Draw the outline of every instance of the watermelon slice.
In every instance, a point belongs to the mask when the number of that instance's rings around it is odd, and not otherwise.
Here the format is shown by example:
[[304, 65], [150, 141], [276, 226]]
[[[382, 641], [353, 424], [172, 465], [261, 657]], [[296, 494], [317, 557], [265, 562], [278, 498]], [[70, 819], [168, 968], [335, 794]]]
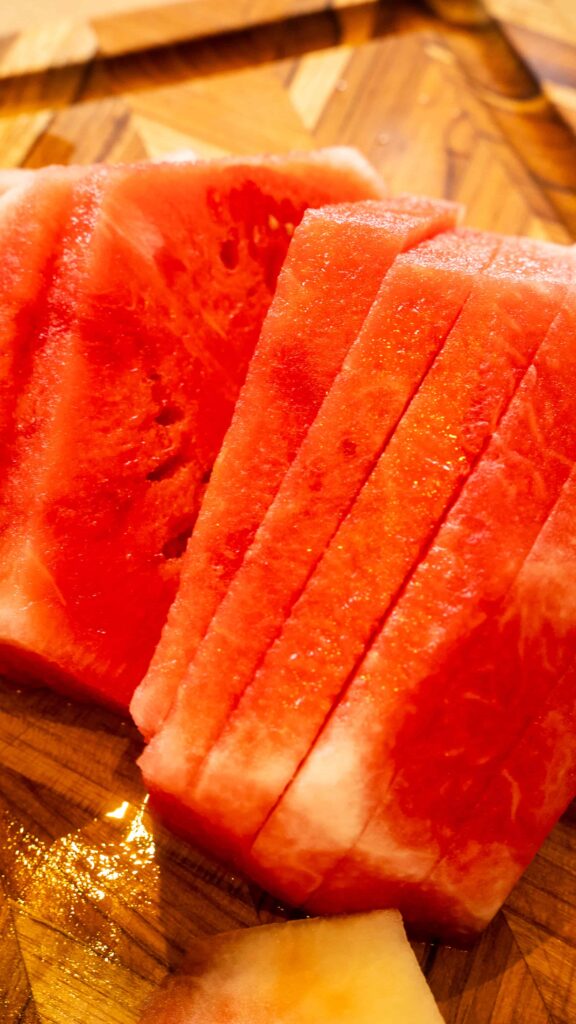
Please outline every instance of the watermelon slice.
[[[338, 532], [251, 685], [245, 691], [192, 789], [190, 771], [183, 772], [173, 792], [202, 817], [204, 832], [210, 823], [226, 850], [242, 862], [251, 842], [306, 754], [377, 625], [453, 495], [468, 474], [558, 308], [565, 291], [566, 267], [556, 247], [502, 240], [497, 257], [483, 276], [476, 277], [473, 290], [446, 342], [349, 515]], [[324, 421], [322, 409], [256, 540], [258, 583], [249, 594], [253, 608], [263, 592], [268, 596], [264, 610], [258, 605], [259, 618], [265, 622], [278, 590], [284, 588], [292, 565], [311, 547], [314, 561], [329, 538], [322, 532], [338, 487], [346, 478], [337, 461], [325, 461], [322, 475], [311, 476], [332, 444], [339, 453], [348, 439], [361, 453], [369, 438], [371, 459], [385, 443], [419, 377], [407, 389], [401, 377], [403, 350], [415, 353], [412, 338], [426, 339], [426, 323], [440, 322], [446, 303], [446, 278], [441, 273], [430, 275], [429, 320], [424, 320], [422, 298], [417, 305], [416, 334], [406, 334], [406, 322], [391, 319], [394, 308], [414, 310], [409, 298], [391, 289], [387, 304], [378, 310], [378, 325], [391, 325], [389, 363], [383, 367], [382, 385], [359, 354], [359, 373], [342, 385], [339, 376], [325, 404], [332, 412]], [[241, 664], [260, 626], [237, 600], [234, 608], [243, 644], [235, 659]], [[231, 614], [218, 634], [211, 671], [220, 672], [235, 619]], [[461, 290], [460, 305], [451, 310], [430, 354], [422, 343], [420, 377], [466, 296]], [[309, 444], [313, 454], [292, 493], [286, 488]], [[308, 506], [297, 502], [308, 480], [321, 483]], [[456, 280], [466, 281], [466, 260], [456, 257]], [[177, 725], [165, 735], [166, 749], [173, 752]], [[241, 572], [221, 609], [230, 606], [236, 585], [240, 596]], [[409, 278], [413, 290], [422, 284], [412, 263]], [[275, 514], [284, 531], [264, 531]], [[228, 680], [235, 666], [224, 659], [224, 676]], [[361, 388], [362, 380], [373, 402], [374, 416]], [[363, 480], [352, 477], [356, 490]], [[221, 615], [211, 625], [210, 638]], [[353, 409], [359, 410], [357, 428]]]
[[75, 187], [75, 209], [47, 299], [42, 349], [35, 363], [26, 400], [33, 418], [44, 423], [32, 448], [16, 470], [3, 498], [4, 510], [13, 522], [0, 551], [3, 574], [0, 583], [0, 662], [13, 673], [49, 676], [71, 692], [99, 697], [123, 709], [147, 665], [176, 586], [180, 556], [195, 517], [202, 486], [218, 450], [294, 228], [308, 206], [377, 195], [382, 190], [370, 169], [356, 155], [330, 151], [312, 156], [98, 169]]
[[[554, 322], [490, 446], [404, 592], [300, 772], [258, 838], [252, 853], [267, 868], [277, 861], [278, 849], [291, 851], [277, 872], [285, 889], [315, 910], [398, 900], [405, 882], [425, 877], [442, 852], [444, 830], [450, 836], [467, 813], [493, 762], [516, 740], [523, 724], [522, 682], [514, 677], [474, 674], [472, 662], [467, 673], [458, 658], [472, 632], [482, 626], [504, 598], [570, 472], [576, 453], [576, 422], [572, 414], [576, 373], [573, 292]], [[332, 788], [336, 787], [346, 811], [336, 821], [328, 811], [327, 768]], [[546, 679], [540, 681], [540, 694], [546, 691]], [[528, 717], [536, 712], [528, 700]]]
[[294, 921], [226, 932], [193, 940], [179, 971], [168, 979], [146, 1007], [139, 1024], [277, 1024], [371, 1024], [375, 1020], [390, 1024], [444, 1024], [405, 933], [399, 913], [392, 910], [335, 919]]
[[[466, 681], [479, 693], [479, 737], [490, 736], [491, 757], [476, 764], [470, 800], [463, 813], [460, 803], [449, 820], [443, 807], [440, 836], [441, 860], [424, 880], [402, 888], [402, 901], [410, 917], [425, 921], [429, 931], [441, 924], [443, 931], [465, 942], [487, 924], [576, 791], [576, 607], [573, 582], [576, 574], [576, 472], [574, 468], [555, 506], [507, 596], [498, 605], [497, 615], [490, 616], [462, 646], [471, 667]], [[494, 706], [505, 709], [507, 724], [504, 739], [517, 732], [520, 739], [506, 749], [494, 729]], [[466, 782], [466, 766], [462, 766], [459, 778]], [[436, 717], [436, 729], [444, 723]], [[463, 679], [460, 666], [456, 677]]]
[[[277, 632], [295, 596], [365, 478], [410, 397], [459, 312], [478, 270], [488, 261], [498, 243], [486, 237], [456, 233], [418, 255], [400, 258], [387, 276], [365, 324], [265, 518], [253, 546], [214, 618], [164, 727], [140, 760], [150, 785], [179, 794], [186, 788], [188, 800], [194, 771], [223, 726], [233, 704], [251, 678], [261, 654]], [[440, 276], [446, 293], [444, 305], [438, 305], [437, 290]], [[357, 412], [343, 418], [341, 409], [349, 407]], [[407, 337], [401, 354], [397, 337]], [[235, 625], [244, 616], [244, 628], [240, 633]], [[167, 774], [177, 770], [168, 787]], [[416, 280], [413, 268], [422, 269]], [[467, 248], [467, 261], [460, 253]], [[173, 755], [177, 749], [183, 761]], [[260, 596], [266, 594], [264, 607]]]
[[453, 226], [457, 211], [455, 205], [432, 200], [401, 197], [378, 203], [357, 204], [309, 212], [295, 234], [283, 273], [228, 434], [220, 453], [184, 561], [180, 587], [147, 675], [133, 697], [131, 712], [142, 732], [149, 737], [159, 729], [214, 614], [253, 538], [255, 532], [364, 319], [385, 273], [398, 252], [429, 234]]

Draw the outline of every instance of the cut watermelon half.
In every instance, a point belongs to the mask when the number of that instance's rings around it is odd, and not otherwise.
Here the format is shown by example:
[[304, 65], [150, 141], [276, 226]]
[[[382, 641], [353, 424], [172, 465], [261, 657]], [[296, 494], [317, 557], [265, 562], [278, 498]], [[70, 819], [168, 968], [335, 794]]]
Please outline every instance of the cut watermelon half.
[[14, 524], [3, 541], [0, 592], [0, 660], [11, 673], [49, 677], [73, 693], [92, 695], [124, 709], [135, 685], [144, 673], [175, 590], [180, 557], [196, 515], [200, 495], [220, 445], [294, 229], [308, 206], [379, 195], [381, 187], [366, 163], [344, 150], [311, 156], [98, 169], [76, 185], [74, 210], [47, 299], [41, 346], [26, 396], [27, 408], [43, 422], [31, 450], [16, 468], [4, 497], [4, 511]]
[[[444, 830], [457, 829], [458, 815], [465, 816], [486, 773], [477, 761], [495, 759], [514, 742], [521, 728], [517, 705], [507, 703], [507, 695], [514, 694], [514, 682], [497, 674], [483, 707], [485, 678], [469, 664], [464, 686], [458, 691], [459, 654], [472, 632], [484, 623], [507, 592], [567, 478], [576, 455], [576, 423], [570, 411], [574, 404], [575, 357], [573, 291], [547, 336], [478, 467], [447, 518], [427, 556], [421, 562], [310, 755], [257, 840], [253, 852], [256, 860], [271, 868], [279, 849], [289, 849], [288, 862], [274, 868], [286, 889], [315, 909], [349, 909], [368, 900], [382, 903], [400, 898], [405, 882], [425, 877], [441, 854]], [[343, 810], [336, 823], [328, 808], [328, 777], [341, 798]], [[490, 702], [497, 692], [500, 704]]]
[[[285, 478], [247, 556], [217, 612], [177, 695], [171, 713], [140, 761], [149, 785], [179, 794], [190, 787], [195, 771], [222, 729], [233, 706], [252, 677], [260, 657], [277, 632], [290, 605], [362, 483], [380, 449], [457, 314], [470, 278], [454, 283], [442, 315], [438, 315], [437, 302], [424, 330], [420, 314], [426, 302], [417, 302], [417, 316], [411, 303], [416, 298], [412, 270], [397, 271], [394, 263], [353, 347], [360, 350], [338, 376], [336, 397], [322, 407]], [[385, 231], [391, 236], [390, 248], [397, 250], [454, 224], [455, 207], [427, 202], [418, 215], [387, 214]], [[373, 385], [369, 408], [370, 388], [360, 402], [357, 388], [371, 360], [373, 377], [382, 383], [379, 388]], [[403, 361], [394, 340], [402, 330], [416, 332], [418, 345], [407, 343]], [[490, 245], [482, 239], [475, 257], [470, 257], [471, 273], [489, 259]], [[281, 308], [289, 323], [298, 316], [302, 300], [297, 293], [295, 308]], [[388, 330], [375, 310], [383, 307], [392, 317]], [[329, 481], [321, 514], [318, 510], [322, 481]], [[342, 408], [355, 406], [355, 418], [342, 418]], [[464, 242], [459, 235], [447, 246], [452, 253]], [[397, 322], [392, 315], [398, 302], [400, 306]], [[386, 387], [393, 369], [393, 387]], [[399, 284], [387, 286], [388, 276]]]
[[397, 253], [427, 234], [453, 226], [458, 210], [453, 204], [410, 197], [308, 211], [295, 235], [230, 427], [218, 457], [184, 560], [179, 590], [146, 677], [136, 691], [130, 708], [134, 718], [146, 738], [155, 734], [162, 723], [213, 616], [240, 564], [260, 523], [367, 314], [385, 274]]
[[[414, 359], [414, 339], [425, 340], [424, 290], [417, 299], [390, 291], [388, 302], [378, 310], [378, 324], [390, 326], [388, 363], [382, 366], [381, 386], [359, 355], [358, 372], [341, 391], [338, 377], [325, 403], [331, 410], [324, 423], [322, 409], [256, 540], [255, 549], [275, 511], [285, 531], [274, 534], [258, 555], [259, 580], [250, 594], [253, 607], [263, 592], [268, 598], [258, 614], [265, 621], [277, 589], [283, 587], [293, 564], [312, 546], [312, 560], [321, 554], [324, 524], [331, 511], [332, 496], [345, 475], [335, 459], [318, 478], [309, 473], [332, 447], [340, 453], [348, 438], [361, 452], [364, 436], [380, 450], [390, 434], [386, 418], [399, 398], [392, 429], [456, 315], [461, 314], [346, 520], [342, 524], [256, 676], [245, 691], [192, 788], [190, 774], [183, 773], [176, 795], [202, 817], [204, 832], [210, 824], [224, 847], [240, 861], [304, 758], [382, 617], [451, 499], [474, 466], [483, 445], [505, 407], [564, 296], [566, 270], [555, 247], [500, 240], [498, 253], [484, 275], [473, 275], [474, 285], [466, 304], [466, 258], [455, 256], [454, 277], [460, 284], [460, 304], [451, 310], [447, 301], [446, 276], [439, 272], [429, 276], [429, 324], [442, 323], [444, 309], [450, 313], [431, 353], [419, 346], [423, 363], [407, 389], [400, 375], [404, 350]], [[252, 645], [259, 626], [237, 602], [235, 620], [244, 643], [238, 661]], [[294, 493], [285, 489], [320, 422], [323, 427]], [[234, 620], [231, 616], [219, 634], [211, 669], [218, 672]], [[392, 317], [394, 309], [413, 310], [416, 301], [416, 335]], [[304, 510], [298, 499], [311, 477], [321, 484]], [[408, 278], [414, 291], [425, 283], [414, 257]], [[241, 580], [240, 572], [225, 601], [227, 606]], [[373, 417], [365, 396], [373, 387]], [[174, 733], [166, 738], [167, 748], [173, 749]], [[355, 425], [354, 409], [359, 409], [357, 433]], [[484, 264], [489, 258], [484, 237]], [[219, 620], [214, 618], [208, 640]], [[296, 523], [304, 523], [299, 537]]]

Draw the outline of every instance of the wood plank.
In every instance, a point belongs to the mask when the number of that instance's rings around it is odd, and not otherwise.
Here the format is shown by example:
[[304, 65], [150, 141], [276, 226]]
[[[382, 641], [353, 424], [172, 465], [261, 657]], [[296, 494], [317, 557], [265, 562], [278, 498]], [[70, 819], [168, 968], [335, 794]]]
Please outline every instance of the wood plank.
[[374, 6], [378, 0], [104, 0], [104, 4], [96, 0], [57, 0], [47, 8], [43, 0], [25, 0], [24, 5], [17, 5], [0, 13], [0, 79], [86, 61], [98, 56], [111, 56], [244, 29], [256, 25], [278, 22], [324, 10]]
[[576, 130], [576, 8], [571, 0], [487, 0], [487, 7], [515, 50], [519, 53], [538, 81], [543, 92], [557, 108], [572, 130]]

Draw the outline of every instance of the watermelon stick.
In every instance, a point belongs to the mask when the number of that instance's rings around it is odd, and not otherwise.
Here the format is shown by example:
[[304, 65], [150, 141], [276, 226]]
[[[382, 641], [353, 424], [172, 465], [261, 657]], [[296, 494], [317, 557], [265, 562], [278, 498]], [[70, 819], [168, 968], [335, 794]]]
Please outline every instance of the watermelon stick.
[[21, 482], [30, 496], [21, 525], [14, 520], [0, 551], [0, 662], [13, 673], [59, 679], [63, 688], [125, 708], [136, 684], [146, 669], [176, 588], [183, 549], [197, 513], [201, 492], [224, 435], [295, 227], [308, 205], [378, 195], [380, 188], [371, 169], [354, 156], [351, 162], [333, 154], [178, 164], [138, 165], [93, 170], [75, 186], [74, 208], [56, 262], [42, 335], [42, 350], [34, 363], [26, 400], [43, 424], [11, 484], [11, 501], [19, 501]]
[[[576, 376], [575, 311], [572, 289], [480, 463], [403, 592], [312, 751], [256, 842], [253, 855], [268, 867], [280, 840], [291, 852], [280, 870], [282, 884], [317, 909], [325, 900], [341, 907], [367, 892], [387, 900], [391, 882], [428, 873], [438, 856], [442, 822], [468, 808], [480, 760], [499, 747], [498, 731], [502, 730], [504, 751], [510, 740], [507, 706], [495, 707], [488, 751], [485, 729], [479, 742], [474, 739], [491, 710], [471, 684], [455, 694], [450, 684], [453, 664], [457, 672], [459, 647], [479, 627], [507, 592], [557, 498], [576, 456], [576, 421], [572, 414]], [[327, 809], [334, 786], [346, 810], [335, 823]], [[387, 796], [396, 776], [399, 793], [387, 804]], [[364, 878], [364, 888], [346, 882], [353, 875]], [[450, 714], [453, 727], [442, 732], [443, 715]], [[409, 788], [400, 785], [403, 778], [410, 779]], [[317, 886], [333, 867], [324, 885]]]
[[[243, 853], [301, 763], [388, 606], [455, 493], [469, 474], [555, 313], [566, 288], [557, 248], [503, 240], [496, 258], [484, 274], [476, 277], [473, 290], [446, 342], [400, 422], [364, 489], [322, 558], [306, 588], [231, 717], [220, 740], [208, 757], [192, 799], [233, 850]], [[411, 333], [391, 334], [393, 352], [376, 415], [370, 419], [368, 397], [377, 381], [366, 370], [366, 361], [359, 359], [355, 388], [339, 395], [339, 379], [329, 397], [333, 416], [325, 418], [322, 442], [327, 449], [339, 423], [343, 440], [377, 436], [392, 389], [402, 382], [398, 372], [403, 347], [415, 349]], [[338, 466], [334, 461], [332, 474], [326, 472], [305, 526], [307, 539], [323, 526]], [[287, 537], [280, 536], [281, 555], [272, 560], [271, 542], [261, 563], [273, 566], [274, 577], [267, 581], [267, 615], [272, 587], [286, 579], [285, 551], [296, 557]], [[430, 315], [440, 317], [447, 289], [441, 273], [431, 274]], [[416, 302], [419, 352], [426, 334], [422, 299]], [[235, 789], [241, 777], [250, 795], [238, 813]], [[390, 309], [402, 306], [405, 297], [390, 291]], [[283, 487], [274, 508], [286, 517], [287, 500], [282, 507]], [[412, 288], [421, 288], [420, 276], [411, 267]], [[380, 324], [391, 322], [387, 306], [380, 311]], [[353, 435], [354, 409], [359, 410], [360, 429]], [[462, 257], [456, 259], [456, 278], [462, 278]]]
[[[141, 763], [151, 787], [189, 795], [194, 771], [225, 724], [226, 717], [254, 673], [259, 658], [281, 626], [289, 607], [359, 489], [466, 299], [478, 271], [488, 262], [498, 243], [492, 237], [455, 233], [398, 261], [387, 275], [368, 319], [265, 518], [249, 555], [235, 578], [212, 623], [161, 733], [144, 753]], [[438, 301], [438, 277], [442, 280], [444, 301]], [[182, 759], [169, 753], [177, 748]]]
[[235, 414], [215, 466], [184, 561], [179, 590], [146, 677], [135, 694], [130, 709], [140, 729], [148, 738], [159, 729], [211, 620], [330, 385], [365, 318], [385, 274], [397, 253], [429, 235], [453, 225], [458, 211], [453, 204], [407, 197], [308, 211], [295, 233]]
[[[354, 849], [340, 861], [309, 900], [325, 908], [373, 903], [376, 892], [379, 899], [401, 900], [404, 913], [423, 903], [422, 890], [427, 891], [426, 878], [434, 864], [450, 855], [453, 846], [459, 849], [461, 832], [478, 800], [495, 784], [502, 787], [502, 772], [507, 777], [509, 810], [526, 796], [524, 780], [506, 773], [505, 763], [526, 731], [542, 720], [548, 697], [576, 653], [576, 603], [573, 586], [576, 575], [576, 472], [574, 468], [512, 585], [504, 596], [483, 600], [478, 623], [458, 642], [450, 656], [449, 671], [435, 676], [434, 693], [443, 688], [432, 712], [431, 700], [416, 705], [397, 738], [394, 759], [400, 766], [381, 805], [398, 831], [389, 828], [387, 839], [378, 841], [378, 828], [385, 831], [384, 816], [379, 807]], [[520, 531], [514, 528], [521, 513], [517, 508], [510, 512], [501, 499], [496, 521], [490, 524], [491, 539], [479, 545], [487, 574], [491, 568], [496, 579], [504, 549], [506, 553], [506, 574], [522, 556]], [[485, 899], [482, 928], [497, 907], [517, 876], [504, 871], [492, 898], [485, 877], [477, 878], [477, 904]], [[403, 866], [383, 852], [392, 835], [404, 848]], [[491, 838], [502, 847], [502, 861], [506, 859], [507, 832], [503, 830]], [[533, 855], [545, 833], [537, 832], [530, 848]], [[495, 501], [502, 483], [499, 477], [489, 496]], [[528, 517], [533, 509], [528, 487], [518, 495], [530, 502]], [[551, 805], [547, 827], [555, 821]], [[448, 923], [440, 913], [437, 920], [445, 927]], [[431, 785], [422, 786], [423, 771]], [[374, 852], [378, 844], [380, 851], [376, 862]], [[548, 813], [542, 804], [540, 814]]]

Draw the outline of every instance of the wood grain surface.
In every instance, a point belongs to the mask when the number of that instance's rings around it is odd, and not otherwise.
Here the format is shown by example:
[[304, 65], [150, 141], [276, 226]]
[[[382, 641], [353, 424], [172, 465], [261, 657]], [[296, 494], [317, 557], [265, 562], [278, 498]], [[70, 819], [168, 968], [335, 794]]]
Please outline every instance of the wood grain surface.
[[97, 56], [110, 56], [246, 28], [250, 26], [273, 23], [290, 18], [343, 7], [374, 6], [377, 0], [49, 0], [25, 0], [21, 3], [0, 9], [0, 77], [82, 62]]
[[[469, 224], [568, 242], [576, 238], [576, 144], [568, 123], [573, 101], [570, 60], [576, 40], [568, 9], [557, 0], [555, 10], [568, 12], [565, 31], [550, 20], [544, 0], [491, 0], [491, 10], [467, 22], [448, 0], [442, 0], [442, 18], [421, 4], [363, 3], [280, 21], [248, 30], [210, 38], [128, 55], [78, 56], [67, 66], [14, 75], [9, 46], [0, 98], [0, 157], [4, 166], [38, 167], [51, 162], [118, 161], [160, 156], [189, 146], [202, 156], [292, 149], [345, 141], [359, 146], [397, 189], [421, 191], [466, 202]], [[134, 727], [99, 709], [70, 703], [42, 689], [19, 690], [0, 681], [0, 1021], [13, 1024], [134, 1024], [144, 999], [179, 960], [189, 936], [281, 918], [287, 914], [247, 882], [232, 876], [171, 836], [150, 818], [135, 761], [141, 745]], [[576, 1018], [576, 811], [570, 808], [479, 944], [470, 952], [419, 945], [417, 951], [448, 1024], [573, 1024]], [[284, 13], [294, 14], [299, 5], [286, 3]], [[237, 4], [245, 13], [259, 4]], [[63, 55], [54, 42], [57, 65]]]

